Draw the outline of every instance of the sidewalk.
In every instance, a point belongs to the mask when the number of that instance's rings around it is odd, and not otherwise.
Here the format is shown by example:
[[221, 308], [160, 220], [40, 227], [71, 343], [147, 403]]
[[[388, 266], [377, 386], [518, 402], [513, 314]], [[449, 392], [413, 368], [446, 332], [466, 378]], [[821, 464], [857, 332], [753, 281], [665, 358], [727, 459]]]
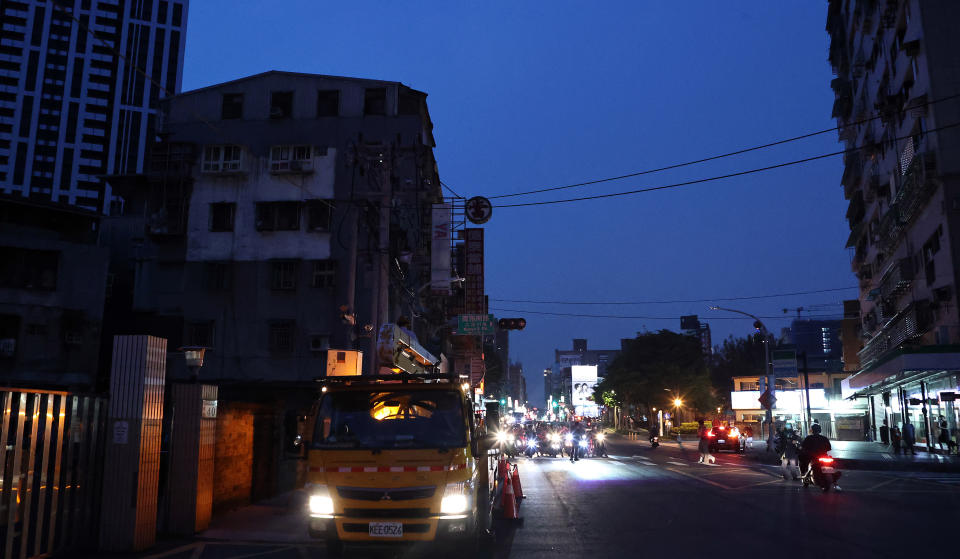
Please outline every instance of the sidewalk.
[[301, 489], [279, 495], [273, 498], [214, 516], [209, 528], [196, 536], [203, 540], [213, 540], [282, 543], [317, 543], [307, 535], [308, 516], [305, 512], [307, 497], [305, 490]]
[[[876, 442], [854, 441], [831, 441], [832, 449], [830, 453], [838, 461], [841, 468], [853, 470], [921, 471], [936, 472], [960, 472], [960, 457], [927, 452], [925, 446], [916, 445], [916, 455], [894, 454], [889, 447]], [[766, 464], [775, 465], [780, 464], [780, 457], [772, 451], [766, 452], [766, 440], [755, 440], [745, 454], [746, 459]], [[697, 443], [695, 434], [681, 435], [683, 445], [695, 448]], [[676, 438], [663, 437], [661, 444], [677, 444]], [[640, 434], [639, 440], [647, 441], [647, 431], [638, 430]]]
[[[889, 447], [876, 442], [856, 441], [831, 441], [832, 448], [830, 455], [837, 459], [841, 468], [857, 470], [922, 471], [945, 472], [960, 472], [960, 457], [920, 451], [918, 445], [916, 455], [894, 454]], [[746, 458], [768, 464], [779, 464], [779, 457], [772, 451], [766, 452], [766, 441], [755, 441], [746, 453]]]

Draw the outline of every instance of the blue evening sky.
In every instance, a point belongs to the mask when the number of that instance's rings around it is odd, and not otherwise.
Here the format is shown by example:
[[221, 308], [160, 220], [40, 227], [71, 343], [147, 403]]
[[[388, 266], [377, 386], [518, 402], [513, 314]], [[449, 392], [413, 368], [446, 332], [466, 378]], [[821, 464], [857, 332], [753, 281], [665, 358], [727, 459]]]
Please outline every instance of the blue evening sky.
[[[189, 90], [273, 69], [400, 81], [429, 94], [441, 179], [463, 196], [492, 196], [628, 173], [717, 154], [833, 126], [825, 0], [529, 2], [513, 1], [352, 2], [203, 0], [190, 3], [183, 90]], [[852, 286], [856, 283], [850, 271], [840, 157], [768, 172], [651, 193], [569, 204], [497, 209], [486, 227], [487, 292], [497, 316], [526, 316], [528, 328], [511, 336], [511, 357], [525, 366], [531, 403], [542, 402], [542, 369], [552, 362], [554, 348], [569, 349], [572, 338], [587, 338], [591, 348], [614, 348], [641, 330], [679, 329], [679, 315], [698, 314], [711, 325], [714, 341], [751, 332], [750, 320], [727, 320], [731, 315], [707, 310], [707, 303], [583, 306], [500, 302], [496, 299], [603, 301], [670, 300], [746, 296]], [[804, 141], [673, 171], [534, 196], [502, 199], [502, 203], [545, 200], [628, 190], [718, 175], [839, 150], [835, 132]], [[763, 316], [774, 332], [790, 323], [781, 309], [805, 306], [817, 314], [839, 316], [841, 299], [857, 296], [852, 290], [774, 299], [716, 302]], [[643, 319], [558, 317], [498, 309], [653, 317]]]

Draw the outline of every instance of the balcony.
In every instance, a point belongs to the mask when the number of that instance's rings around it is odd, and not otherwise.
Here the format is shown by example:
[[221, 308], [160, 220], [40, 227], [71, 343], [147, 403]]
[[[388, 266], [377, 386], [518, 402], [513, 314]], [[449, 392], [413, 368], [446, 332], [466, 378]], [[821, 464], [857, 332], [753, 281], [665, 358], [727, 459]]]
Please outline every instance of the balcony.
[[846, 217], [852, 226], [856, 225], [862, 222], [865, 212], [865, 205], [863, 191], [861, 190], [857, 190], [850, 199], [850, 202], [846, 213]]
[[852, 227], [851, 233], [847, 240], [845, 247], [850, 248], [856, 247], [859, 243], [860, 240], [866, 232], [868, 224], [862, 221], [860, 223]]
[[841, 179], [841, 183], [844, 187], [844, 191], [845, 199], [849, 200], [859, 185], [862, 175], [862, 162], [858, 152], [848, 152], [844, 158], [844, 171]]
[[915, 277], [915, 272], [912, 258], [903, 258], [893, 262], [889, 268], [885, 270], [881, 277], [880, 286], [881, 297], [885, 299], [894, 298], [898, 297], [909, 290]]
[[929, 328], [932, 321], [928, 301], [919, 301], [912, 304], [892, 317], [864, 347], [858, 354], [861, 366], [865, 366], [869, 363], [881, 357], [887, 352], [897, 348], [906, 342], [915, 340], [924, 334]]
[[879, 246], [882, 251], [889, 253], [899, 244], [905, 230], [909, 227], [925, 205], [936, 188], [935, 174], [936, 162], [932, 153], [922, 153], [914, 156], [901, 180], [901, 187], [892, 201], [888, 210], [881, 220], [878, 230]]

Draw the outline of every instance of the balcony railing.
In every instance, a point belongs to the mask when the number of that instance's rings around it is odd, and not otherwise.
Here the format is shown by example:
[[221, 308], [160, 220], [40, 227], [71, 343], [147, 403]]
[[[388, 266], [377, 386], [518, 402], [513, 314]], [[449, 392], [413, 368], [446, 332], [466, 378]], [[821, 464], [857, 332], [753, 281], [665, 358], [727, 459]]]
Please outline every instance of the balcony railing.
[[901, 187], [892, 201], [888, 210], [881, 220], [878, 230], [879, 246], [882, 251], [889, 253], [899, 244], [906, 229], [913, 221], [923, 208], [936, 188], [936, 182], [934, 178], [935, 160], [932, 153], [916, 154], [902, 178]]
[[912, 304], [892, 317], [868, 343], [858, 353], [861, 367], [881, 357], [887, 352], [897, 348], [905, 342], [916, 339], [925, 333], [929, 327], [930, 321], [928, 306], [922, 302]]
[[885, 299], [898, 296], [909, 290], [915, 277], [915, 272], [912, 258], [903, 258], [893, 262], [891, 266], [883, 273], [880, 284], [881, 296]]

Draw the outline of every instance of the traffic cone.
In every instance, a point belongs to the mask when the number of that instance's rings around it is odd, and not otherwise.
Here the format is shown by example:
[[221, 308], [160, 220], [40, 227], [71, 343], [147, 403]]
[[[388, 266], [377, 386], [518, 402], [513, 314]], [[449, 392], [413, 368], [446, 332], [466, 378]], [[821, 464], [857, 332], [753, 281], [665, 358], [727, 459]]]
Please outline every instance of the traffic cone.
[[513, 490], [518, 506], [525, 497], [523, 493], [519, 475], [517, 465], [513, 465], [512, 476], [512, 486]]
[[502, 500], [501, 504], [503, 517], [506, 520], [518, 520], [519, 518], [517, 504], [513, 488], [511, 470], [507, 469], [507, 474], [503, 485]]

